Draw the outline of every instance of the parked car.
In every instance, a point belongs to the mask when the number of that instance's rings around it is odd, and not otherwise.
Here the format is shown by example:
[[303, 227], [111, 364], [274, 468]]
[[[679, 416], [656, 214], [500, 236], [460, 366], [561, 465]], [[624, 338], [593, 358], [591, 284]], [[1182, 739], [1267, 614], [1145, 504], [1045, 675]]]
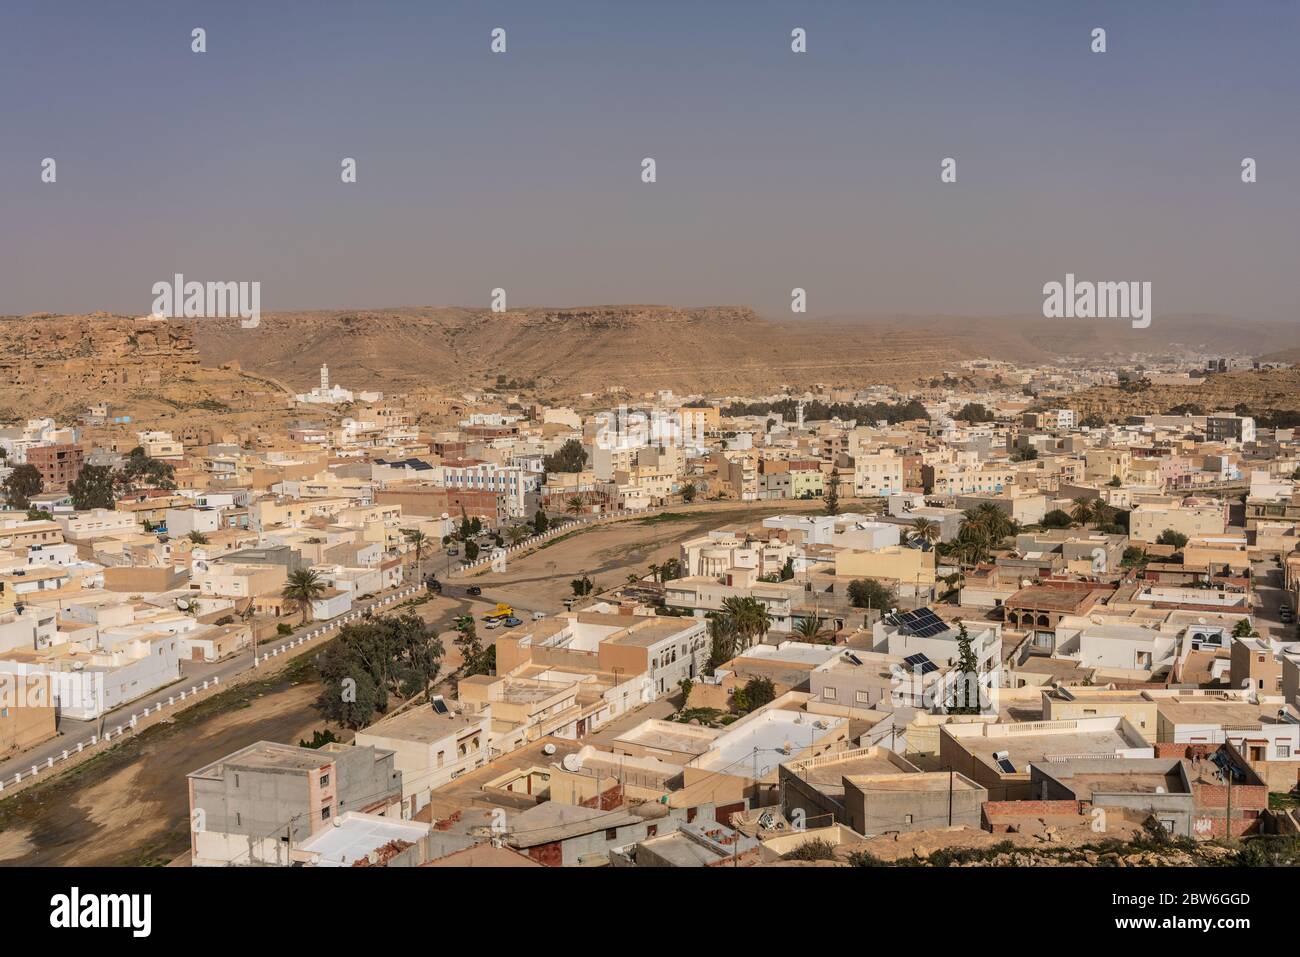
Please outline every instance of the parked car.
[[456, 546], [452, 546], [447, 548], [447, 554], [450, 556], [456, 556], [459, 554], [459, 550]]
[[480, 596], [482, 592], [481, 586], [469, 586], [467, 589], [467, 594], [471, 596]]
[[508, 617], [503, 620], [505, 626], [513, 628], [522, 625], [522, 620], [516, 617]]
[[546, 617], [545, 613], [538, 611], [534, 611], [532, 617], [534, 621], [542, 620]]
[[485, 622], [484, 625], [485, 629], [492, 630], [501, 627], [502, 622], [496, 618]]

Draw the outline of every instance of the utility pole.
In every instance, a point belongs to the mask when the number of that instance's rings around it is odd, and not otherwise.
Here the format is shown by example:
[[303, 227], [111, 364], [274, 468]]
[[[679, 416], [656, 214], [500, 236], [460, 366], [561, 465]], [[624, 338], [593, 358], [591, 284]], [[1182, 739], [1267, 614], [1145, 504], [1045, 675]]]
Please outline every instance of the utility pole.
[[948, 807], [948, 826], [951, 827], [953, 823], [953, 801], [954, 771], [950, 765], [949, 770]]
[[1233, 770], [1231, 762], [1230, 755], [1225, 754], [1225, 771], [1227, 779], [1227, 804], [1225, 826], [1225, 838], [1230, 844], [1234, 838], [1231, 832], [1231, 818], [1232, 798]]

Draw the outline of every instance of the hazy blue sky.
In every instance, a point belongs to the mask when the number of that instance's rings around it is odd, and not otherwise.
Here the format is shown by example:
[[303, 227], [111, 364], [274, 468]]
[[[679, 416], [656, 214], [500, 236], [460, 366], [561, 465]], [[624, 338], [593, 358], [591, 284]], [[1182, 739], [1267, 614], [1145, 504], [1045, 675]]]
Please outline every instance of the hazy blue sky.
[[[152, 284], [180, 271], [193, 280], [261, 280], [263, 310], [437, 304], [486, 306], [492, 287], [506, 287], [511, 305], [749, 303], [768, 315], [787, 314], [791, 286], [807, 288], [810, 313], [1036, 313], [1050, 279], [1151, 280], [1156, 312], [1203, 311], [1264, 318], [1296, 317], [1300, 217], [1300, 4], [1293, 2], [792, 2], [681, 0], [182, 2], [175, 0], [4, 0], [0, 19], [0, 312], [107, 310], [146, 314]], [[807, 28], [809, 53], [790, 53], [790, 29]], [[342, 157], [358, 159], [359, 183], [340, 183]], [[958, 183], [940, 184], [939, 161], [957, 158]], [[1242, 157], [1259, 161], [1259, 183], [1240, 183]], [[489, 52], [489, 30], [508, 30], [508, 53]], [[192, 27], [207, 28], [208, 53], [189, 52]], [[1109, 52], [1091, 54], [1089, 32], [1107, 28]], [[640, 182], [642, 157], [658, 160], [658, 183]], [[58, 183], [40, 183], [40, 161], [57, 159]]]

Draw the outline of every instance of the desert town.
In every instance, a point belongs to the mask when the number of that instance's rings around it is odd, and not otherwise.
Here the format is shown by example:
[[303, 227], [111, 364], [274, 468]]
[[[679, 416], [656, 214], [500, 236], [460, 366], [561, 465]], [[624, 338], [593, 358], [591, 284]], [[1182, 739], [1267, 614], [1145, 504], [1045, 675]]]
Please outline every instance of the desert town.
[[[98, 400], [74, 413], [19, 415], [0, 426], [0, 863], [297, 866], [741, 867], [811, 865], [1269, 862], [1300, 829], [1300, 538], [1300, 422], [1265, 410], [1200, 404], [1228, 375], [1287, 375], [1286, 364], [1215, 355], [1146, 356], [1140, 372], [1114, 372], [1115, 364], [962, 360], [906, 386], [779, 385], [745, 395], [606, 388], [559, 397], [505, 376], [476, 388], [387, 392], [355, 387], [323, 366], [309, 389], [249, 378], [235, 363], [208, 370], [154, 320], [138, 320], [130, 354], [144, 335], [219, 392], [163, 409]], [[1162, 410], [1133, 415], [1098, 396], [1143, 394], [1156, 387], [1194, 398]], [[157, 391], [137, 354], [102, 385]], [[55, 380], [26, 362], [11, 370], [28, 395]], [[103, 372], [65, 364], [57, 375], [86, 385]]]

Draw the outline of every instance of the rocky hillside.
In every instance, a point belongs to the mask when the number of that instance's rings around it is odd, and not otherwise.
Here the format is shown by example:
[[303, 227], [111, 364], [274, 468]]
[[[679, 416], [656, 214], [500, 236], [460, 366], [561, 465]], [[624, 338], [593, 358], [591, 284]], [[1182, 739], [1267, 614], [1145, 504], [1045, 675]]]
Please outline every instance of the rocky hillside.
[[166, 320], [99, 314], [75, 317], [42, 315], [0, 318], [0, 422], [50, 414], [66, 422], [78, 419], [92, 403], [108, 402], [114, 415], [130, 415], [134, 426], [168, 428], [194, 424], [198, 417], [206, 424], [233, 423], [246, 420], [263, 421], [268, 410], [275, 414], [287, 408], [284, 389], [276, 383], [229, 368], [204, 368], [189, 326]]
[[1162, 414], [1178, 409], [1196, 414], [1235, 410], [1240, 404], [1264, 425], [1280, 414], [1284, 423], [1293, 416], [1300, 413], [1300, 369], [1240, 371], [1209, 376], [1198, 386], [1159, 386], [1142, 383], [1121, 387], [1093, 388], [1070, 396], [1070, 404], [1082, 417], [1094, 412], [1109, 421], [1123, 421], [1129, 415]]

